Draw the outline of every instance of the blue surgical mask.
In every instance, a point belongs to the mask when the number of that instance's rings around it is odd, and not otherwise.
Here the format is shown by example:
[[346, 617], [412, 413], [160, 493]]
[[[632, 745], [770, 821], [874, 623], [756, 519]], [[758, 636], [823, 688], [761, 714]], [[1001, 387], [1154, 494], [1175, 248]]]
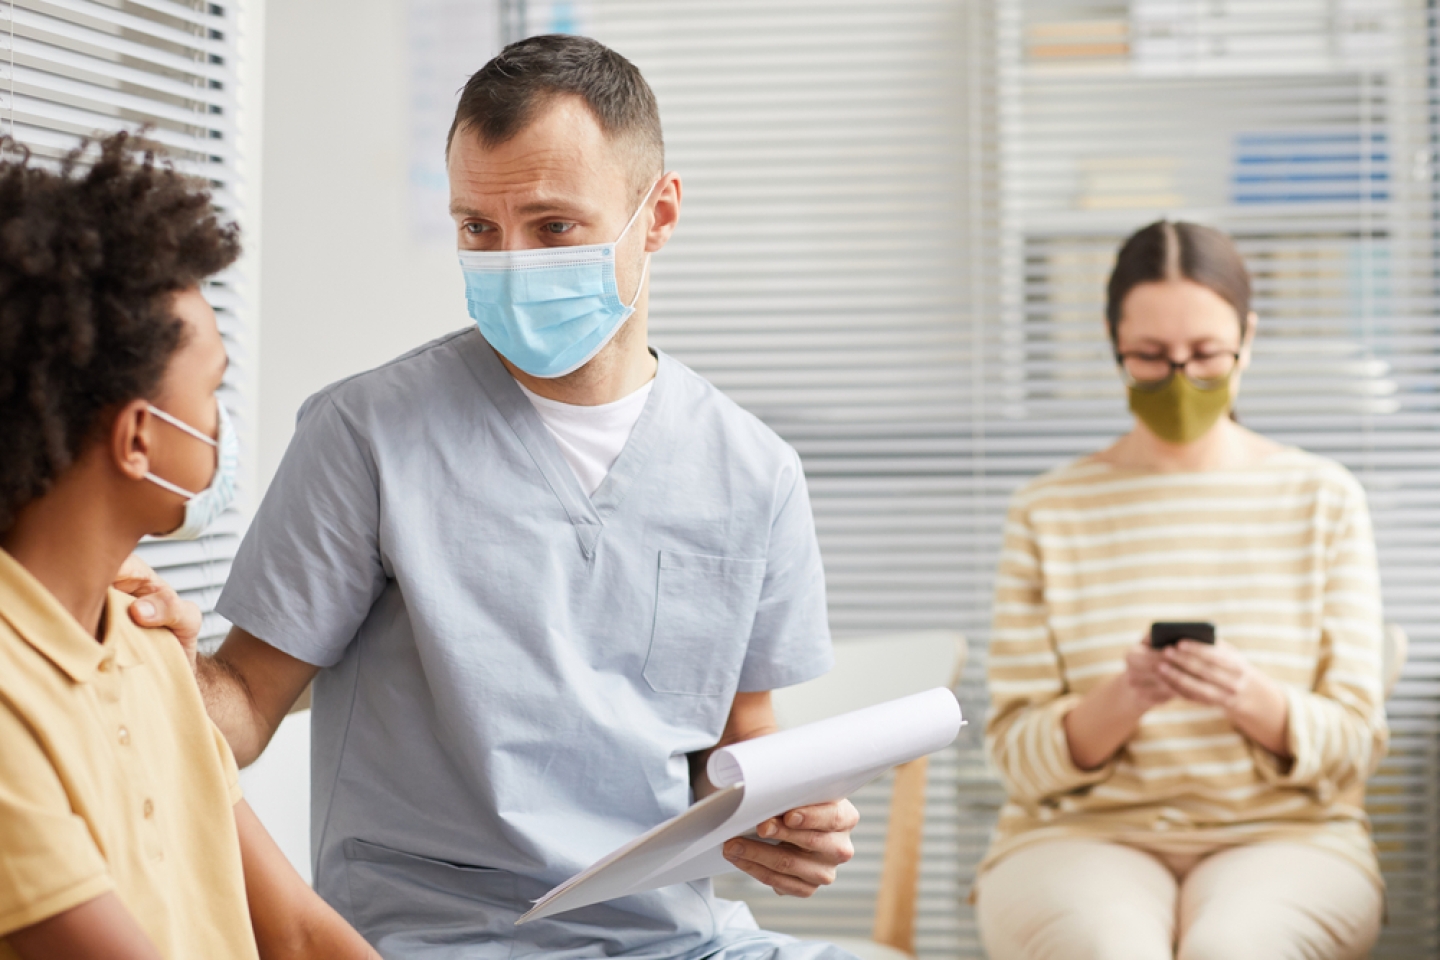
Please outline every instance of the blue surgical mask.
[[548, 379], [564, 376], [589, 362], [613, 337], [634, 312], [648, 272], [648, 253], [634, 300], [626, 305], [619, 298], [615, 270], [615, 249], [641, 213], [656, 185], [652, 186], [620, 234], [612, 243], [507, 251], [460, 251], [459, 258], [465, 280], [469, 312], [487, 341], [513, 365], [531, 376]]
[[197, 538], [233, 503], [238, 465], [238, 441], [224, 405], [217, 398], [218, 416], [218, 439], [212, 439], [203, 432], [152, 405], [148, 409], [154, 415], [217, 450], [217, 466], [209, 485], [199, 493], [189, 491], [150, 472], [145, 473], [145, 478], [169, 491], [186, 498], [184, 520], [177, 529], [159, 536], [169, 540], [192, 540]]

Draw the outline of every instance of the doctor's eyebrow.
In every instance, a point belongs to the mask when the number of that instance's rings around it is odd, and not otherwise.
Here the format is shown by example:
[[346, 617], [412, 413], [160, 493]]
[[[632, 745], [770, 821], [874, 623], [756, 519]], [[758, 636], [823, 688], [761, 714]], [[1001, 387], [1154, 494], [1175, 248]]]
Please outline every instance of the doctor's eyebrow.
[[[572, 218], [582, 218], [588, 215], [588, 211], [583, 210], [571, 204], [559, 201], [542, 201], [528, 203], [517, 208], [516, 213], [522, 216], [530, 216], [546, 214], [556, 214]], [[492, 219], [483, 212], [460, 203], [451, 202], [450, 210], [451, 216]]]

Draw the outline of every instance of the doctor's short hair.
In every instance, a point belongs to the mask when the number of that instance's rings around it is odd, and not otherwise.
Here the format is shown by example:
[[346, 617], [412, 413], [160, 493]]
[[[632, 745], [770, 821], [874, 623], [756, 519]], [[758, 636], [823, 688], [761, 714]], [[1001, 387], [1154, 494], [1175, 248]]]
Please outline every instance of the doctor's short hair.
[[664, 144], [657, 102], [648, 82], [628, 59], [591, 38], [567, 35], [541, 35], [510, 43], [464, 85], [446, 143], [446, 155], [457, 134], [472, 133], [486, 146], [503, 145], [535, 120], [539, 111], [560, 96], [578, 96], [586, 103], [609, 140], [625, 143], [634, 150], [636, 190], [645, 189], [664, 169]]
[[107, 413], [134, 399], [153, 396], [183, 338], [184, 323], [171, 312], [171, 295], [192, 287], [233, 263], [240, 251], [237, 227], [219, 222], [207, 186], [166, 166], [155, 145], [123, 132], [76, 148], [51, 166], [36, 162], [24, 146], [0, 137], [0, 452], [0, 533], [10, 529], [23, 506], [44, 495], [108, 423]]

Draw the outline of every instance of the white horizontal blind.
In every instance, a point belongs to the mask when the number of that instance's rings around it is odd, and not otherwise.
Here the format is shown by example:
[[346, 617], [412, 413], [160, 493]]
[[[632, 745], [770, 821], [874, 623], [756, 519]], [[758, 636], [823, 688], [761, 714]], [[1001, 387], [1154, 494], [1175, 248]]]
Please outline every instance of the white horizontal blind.
[[[149, 136], [167, 148], [178, 170], [210, 181], [223, 217], [237, 217], [236, 86], [237, 0], [0, 0], [0, 132], [12, 134], [43, 161], [57, 159], [88, 135], [149, 126]], [[143, 543], [139, 552], [185, 596], [199, 603], [207, 615], [202, 640], [212, 645], [228, 626], [213, 614], [213, 604], [228, 572], [242, 527], [239, 510], [229, 511], [200, 541]], [[215, 309], [232, 362], [221, 397], [240, 428], [249, 420], [249, 400], [237, 391], [246, 362], [241, 326], [245, 312], [240, 275], [231, 269], [207, 285], [206, 296]]]
[[[674, 243], [656, 260], [652, 323], [657, 341], [700, 370], [798, 446], [807, 464], [828, 574], [836, 636], [913, 627], [959, 628], [974, 640], [962, 697], [974, 721], [954, 758], [961, 816], [928, 851], [921, 949], [931, 956], [980, 955], [966, 893], [1001, 799], [978, 748], [984, 709], [983, 654], [1001, 523], [1009, 494], [1033, 475], [1105, 444], [1129, 425], [1102, 325], [1103, 283], [1122, 237], [1161, 215], [1203, 221], [1232, 232], [1253, 268], [1263, 328], [1240, 414], [1259, 431], [1341, 460], [1365, 482], [1375, 518], [1388, 616], [1411, 633], [1412, 657], [1391, 706], [1395, 750], [1371, 788], [1371, 808], [1390, 890], [1390, 920], [1378, 956], [1433, 957], [1437, 948], [1437, 819], [1440, 807], [1440, 325], [1436, 320], [1434, 14], [1425, 0], [1006, 0], [960, 3], [758, 2], [671, 4], [636, 0], [595, 5], [594, 34], [634, 59], [658, 90], [673, 167], [687, 177], [686, 209]], [[937, 855], [955, 859], [937, 881]]]
[[[984, 333], [984, 473], [997, 517], [1006, 493], [1037, 470], [1098, 447], [1126, 426], [1125, 405], [1102, 326], [1104, 283], [1121, 238], [1160, 216], [1210, 223], [1234, 235], [1254, 274], [1260, 338], [1238, 407], [1244, 423], [1270, 436], [1340, 460], [1365, 484], [1375, 521], [1387, 619], [1404, 626], [1412, 640], [1409, 666], [1390, 705], [1393, 753], [1371, 785], [1370, 807], [1389, 889], [1389, 920], [1377, 957], [1433, 957], [1440, 948], [1440, 850], [1435, 829], [1440, 809], [1440, 379], [1435, 186], [1434, 11], [1423, 0], [1133, 0], [1001, 0], [990, 28], [997, 124], [984, 139], [997, 164], [986, 186], [991, 202], [972, 211], [994, 238], [984, 251], [989, 316]], [[975, 806], [994, 801], [993, 786], [976, 784]]]
[[[691, 0], [607, 0], [593, 5], [593, 34], [635, 62], [656, 90], [665, 127], [668, 165], [685, 180], [684, 207], [675, 240], [653, 261], [651, 323], [656, 343], [691, 365], [798, 447], [805, 461], [829, 581], [831, 620], [837, 636], [957, 625], [978, 599], [964, 593], [973, 553], [967, 531], [969, 484], [936, 448], [970, 427], [969, 330], [965, 323], [963, 182], [956, 158], [965, 150], [960, 59], [965, 9], [951, 0]], [[885, 789], [873, 788], [861, 797], [868, 818], [860, 836], [860, 860], [842, 873], [841, 884], [804, 905], [754, 898], [761, 921], [801, 935], [869, 934], [884, 826]], [[917, 944], [924, 957], [955, 957], [963, 936], [952, 759], [933, 764]]]

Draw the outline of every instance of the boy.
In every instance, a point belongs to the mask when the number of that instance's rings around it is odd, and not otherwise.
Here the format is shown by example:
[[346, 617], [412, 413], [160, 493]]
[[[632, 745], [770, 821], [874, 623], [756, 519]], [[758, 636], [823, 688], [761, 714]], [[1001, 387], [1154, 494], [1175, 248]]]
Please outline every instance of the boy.
[[0, 960], [54, 958], [129, 960], [320, 957], [373, 958], [377, 956], [295, 873], [239, 794], [237, 769], [225, 742], [208, 720], [183, 652], [168, 634], [136, 628], [127, 613], [129, 599], [106, 588], [143, 534], [196, 536], [227, 505], [234, 483], [235, 441], [216, 395], [227, 361], [213, 312], [199, 292], [200, 281], [230, 265], [240, 252], [235, 228], [217, 223], [208, 194], [121, 133], [99, 142], [98, 156], [77, 149], [53, 172], [37, 167], [12, 141], [0, 143], [0, 255]]

